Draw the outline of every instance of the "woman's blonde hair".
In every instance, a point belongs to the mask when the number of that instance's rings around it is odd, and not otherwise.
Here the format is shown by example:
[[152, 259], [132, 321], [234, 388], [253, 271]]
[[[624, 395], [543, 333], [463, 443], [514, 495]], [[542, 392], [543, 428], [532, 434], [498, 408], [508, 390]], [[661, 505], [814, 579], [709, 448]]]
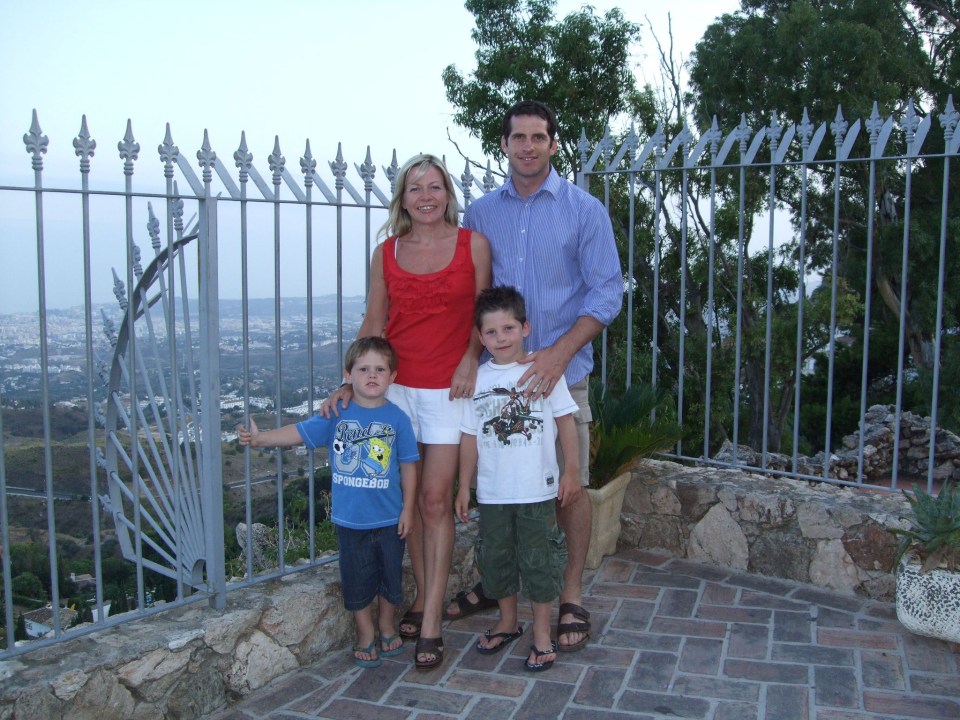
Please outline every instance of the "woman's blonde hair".
[[400, 169], [396, 178], [393, 196], [389, 206], [388, 218], [378, 234], [386, 236], [402, 236], [410, 232], [412, 225], [409, 213], [401, 206], [408, 176], [413, 173], [412, 178], [417, 179], [425, 175], [432, 166], [440, 171], [447, 198], [447, 204], [444, 220], [455, 228], [458, 224], [458, 205], [451, 179], [442, 159], [430, 154], [418, 154], [409, 159]]

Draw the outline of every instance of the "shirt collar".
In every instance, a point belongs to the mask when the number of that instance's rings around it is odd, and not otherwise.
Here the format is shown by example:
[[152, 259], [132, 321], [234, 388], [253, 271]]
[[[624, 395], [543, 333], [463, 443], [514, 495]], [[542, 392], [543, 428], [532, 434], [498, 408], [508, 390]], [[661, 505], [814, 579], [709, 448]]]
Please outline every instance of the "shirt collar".
[[[525, 199], [532, 198], [545, 191], [556, 197], [562, 189], [564, 181], [560, 176], [556, 169], [551, 165], [549, 174], [540, 187], [532, 194]], [[517, 199], [521, 199], [519, 194], [516, 189], [511, 175], [502, 187], [504, 192]]]

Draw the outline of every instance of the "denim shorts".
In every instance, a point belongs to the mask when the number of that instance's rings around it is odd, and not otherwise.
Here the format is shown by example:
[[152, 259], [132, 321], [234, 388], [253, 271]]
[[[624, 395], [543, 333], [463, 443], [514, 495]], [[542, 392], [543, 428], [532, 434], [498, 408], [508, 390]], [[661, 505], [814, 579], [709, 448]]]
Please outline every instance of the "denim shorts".
[[558, 597], [563, 586], [563, 573], [567, 559], [564, 533], [556, 521], [556, 501], [552, 499], [538, 503], [518, 504], [479, 504], [480, 528], [476, 546], [477, 563], [481, 576], [484, 594], [492, 598], [500, 599], [518, 593], [522, 582], [524, 595], [536, 603], [552, 602]]
[[405, 541], [398, 536], [398, 526], [394, 525], [380, 528], [360, 530], [344, 527], [336, 526], [339, 541], [340, 573], [345, 609], [349, 611], [359, 611], [369, 606], [378, 595], [398, 607], [403, 602], [402, 569]]

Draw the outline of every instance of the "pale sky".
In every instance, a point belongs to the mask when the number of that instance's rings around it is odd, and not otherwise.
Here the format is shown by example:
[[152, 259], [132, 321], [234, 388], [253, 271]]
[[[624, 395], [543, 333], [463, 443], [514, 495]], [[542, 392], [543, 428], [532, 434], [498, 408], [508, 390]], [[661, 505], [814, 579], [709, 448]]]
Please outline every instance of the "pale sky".
[[[84, 113], [97, 146], [91, 182], [122, 190], [123, 176], [116, 148], [129, 118], [141, 151], [136, 170], [140, 178], [149, 172], [152, 184], [162, 180], [156, 148], [169, 121], [174, 142], [193, 158], [207, 128], [217, 155], [231, 163], [243, 129], [255, 164], [263, 171], [277, 135], [290, 172], [301, 178], [298, 161], [308, 137], [319, 168], [334, 158], [339, 141], [349, 166], [363, 162], [368, 144], [377, 167], [389, 164], [394, 147], [401, 163], [413, 153], [424, 151], [447, 156], [451, 171], [458, 175], [463, 165], [446, 133], [479, 158], [479, 144], [453, 125], [441, 78], [442, 68], [453, 62], [463, 74], [474, 70], [473, 18], [457, 0], [204, 0], [92, 0], [0, 0], [0, 186], [32, 184], [31, 161], [22, 141], [35, 108], [50, 145], [44, 160], [46, 186], [79, 187], [78, 161], [72, 145]], [[644, 26], [643, 39], [634, 59], [640, 81], [656, 81], [656, 49], [647, 27], [648, 19], [663, 42], [667, 39], [667, 13], [672, 7], [675, 51], [686, 60], [704, 29], [716, 16], [739, 8], [737, 0], [687, 0], [673, 5], [653, 0], [592, 1], [598, 15], [619, 4], [627, 18]], [[16, 311], [35, 303], [36, 287], [24, 290], [6, 272], [0, 279], [0, 313]], [[0, 268], [10, 268], [9, 253], [19, 253], [26, 226], [0, 222]], [[48, 291], [50, 307], [77, 305], [83, 301], [59, 292], [55, 276]], [[0, 214], [10, 217], [9, 203], [24, 205], [22, 193], [16, 200], [0, 190]], [[585, 3], [559, 0], [555, 13], [559, 19]]]

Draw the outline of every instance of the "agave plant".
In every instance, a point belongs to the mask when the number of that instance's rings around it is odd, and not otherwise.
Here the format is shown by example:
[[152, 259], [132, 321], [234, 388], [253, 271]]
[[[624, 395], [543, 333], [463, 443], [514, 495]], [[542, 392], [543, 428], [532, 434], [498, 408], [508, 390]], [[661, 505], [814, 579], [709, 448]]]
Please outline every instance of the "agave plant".
[[937, 496], [932, 496], [914, 484], [912, 495], [903, 492], [910, 505], [909, 513], [901, 519], [909, 521], [911, 528], [890, 530], [902, 538], [896, 562], [897, 566], [905, 553], [912, 550], [921, 562], [921, 573], [942, 565], [955, 572], [960, 561], [960, 496], [954, 483], [948, 479], [944, 484]]
[[682, 437], [682, 433], [659, 394], [648, 385], [633, 385], [622, 393], [604, 392], [598, 381], [590, 385], [590, 400], [594, 423], [591, 432], [590, 463], [590, 487], [599, 488], [628, 469], [639, 459], [668, 449]]

